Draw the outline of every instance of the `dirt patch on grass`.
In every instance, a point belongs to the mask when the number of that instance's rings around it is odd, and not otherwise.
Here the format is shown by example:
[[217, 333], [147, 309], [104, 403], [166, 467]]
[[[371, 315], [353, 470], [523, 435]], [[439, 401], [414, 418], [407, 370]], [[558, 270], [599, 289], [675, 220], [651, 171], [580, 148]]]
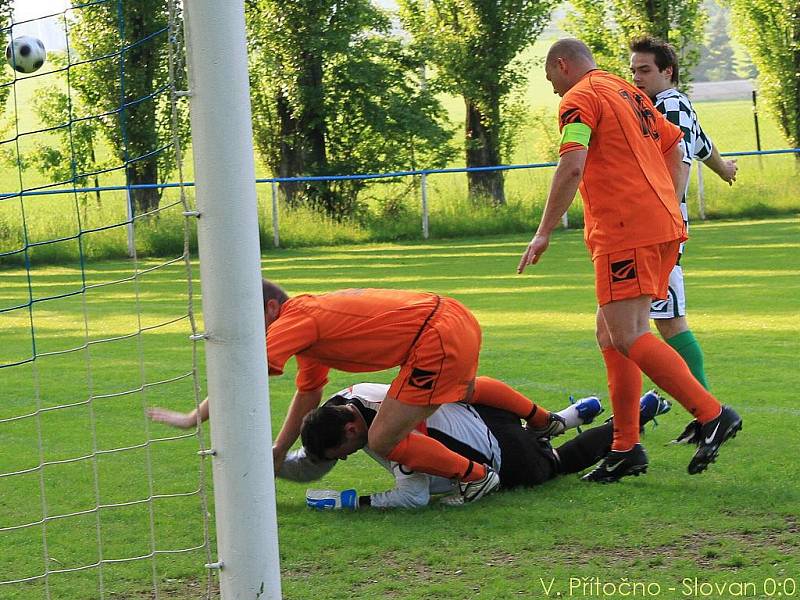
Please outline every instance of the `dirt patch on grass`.
[[[439, 567], [420, 560], [416, 560], [407, 556], [399, 557], [392, 553], [385, 553], [375, 561], [365, 562], [356, 560], [351, 563], [354, 570], [372, 571], [373, 575], [369, 575], [351, 587], [350, 591], [355, 595], [374, 585], [382, 583], [389, 579], [399, 582], [409, 582], [417, 586], [421, 583], [433, 584], [456, 580], [471, 570], [473, 565], [466, 561], [460, 566], [451, 565]], [[482, 562], [484, 566], [489, 567], [506, 568], [515, 564], [519, 559], [518, 555], [499, 550], [486, 552]], [[389, 590], [381, 589], [381, 598], [400, 598], [405, 597], [405, 592], [401, 590]], [[471, 587], [472, 592], [476, 594], [480, 592], [480, 587]], [[380, 571], [375, 572], [376, 563], [381, 565]]]
[[800, 523], [797, 518], [793, 516], [785, 517], [786, 525], [787, 523], [786, 532], [794, 534], [800, 534]]
[[680, 559], [688, 559], [700, 566], [734, 570], [744, 565], [743, 553], [775, 551], [781, 554], [800, 554], [800, 524], [795, 517], [787, 517], [784, 521], [784, 526], [780, 528], [764, 528], [752, 531], [709, 532], [703, 531], [683, 536], [674, 542], [660, 546], [624, 547], [616, 547], [612, 548], [600, 547], [587, 548], [570, 545], [558, 545], [557, 550], [573, 557], [575, 564], [587, 565], [596, 560], [611, 562], [643, 563], [655, 567]]
[[[671, 543], [655, 546], [609, 548], [558, 543], [555, 548], [558, 554], [569, 556], [573, 565], [580, 566], [601, 563], [641, 563], [653, 568], [669, 568], [677, 560], [690, 560], [699, 566], [714, 569], [735, 570], [760, 558], [767, 550], [787, 555], [800, 555], [800, 520], [790, 515], [778, 527], [765, 527], [750, 531], [709, 532], [703, 531], [681, 537]], [[463, 575], [470, 567], [467, 560], [462, 567], [452, 565], [440, 567], [405, 555], [398, 556], [388, 551], [375, 560], [354, 560], [349, 563], [349, 568], [356, 572], [363, 572], [363, 577], [349, 589], [353, 595], [391, 579], [397, 582], [439, 583], [456, 579]], [[160, 584], [159, 597], [174, 600], [195, 600], [207, 598], [208, 584], [204, 579], [169, 580]], [[487, 552], [480, 562], [486, 567], [509, 568], [529, 560], [531, 556], [511, 553], [496, 549]], [[323, 564], [309, 562], [296, 564], [281, 573], [283, 578], [297, 581], [309, 578], [328, 570]], [[133, 594], [108, 594], [113, 600], [153, 600], [156, 596], [151, 590]], [[404, 591], [382, 589], [381, 596], [385, 598], [402, 598]], [[219, 588], [216, 580], [212, 578], [210, 599], [218, 600]], [[481, 590], [475, 586], [472, 591], [477, 594]]]
[[[158, 598], [174, 600], [204, 600], [208, 598], [216, 600], [220, 597], [219, 586], [215, 579], [211, 580], [209, 590], [209, 581], [192, 578], [180, 580], [169, 580], [159, 583]], [[153, 590], [139, 592], [120, 594], [108, 591], [108, 598], [115, 600], [153, 600], [157, 597]]]

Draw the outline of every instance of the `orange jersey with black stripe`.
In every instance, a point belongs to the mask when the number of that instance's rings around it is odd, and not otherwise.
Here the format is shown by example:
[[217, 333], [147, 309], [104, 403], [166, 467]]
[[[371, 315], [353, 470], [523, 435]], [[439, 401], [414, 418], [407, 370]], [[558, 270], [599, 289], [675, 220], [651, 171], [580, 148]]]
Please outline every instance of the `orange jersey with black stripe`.
[[[592, 70], [563, 96], [559, 109], [560, 129], [571, 123], [581, 123], [592, 130], [580, 190], [584, 203], [585, 239], [593, 257], [636, 247], [641, 247], [685, 238], [685, 228], [669, 171], [664, 157], [682, 138], [681, 130], [666, 120], [644, 93], [619, 77], [601, 70]], [[585, 147], [579, 143], [568, 141], [561, 146], [560, 154]]]
[[286, 361], [292, 356], [296, 356], [298, 367], [296, 386], [299, 391], [312, 391], [320, 388], [328, 381], [327, 376], [330, 368], [351, 372], [367, 372], [384, 370], [398, 366], [404, 362], [417, 339], [423, 326], [439, 304], [441, 298], [435, 294], [383, 289], [348, 289], [320, 295], [301, 295], [290, 299], [282, 305], [279, 317], [267, 327], [267, 351], [270, 376], [282, 374]]

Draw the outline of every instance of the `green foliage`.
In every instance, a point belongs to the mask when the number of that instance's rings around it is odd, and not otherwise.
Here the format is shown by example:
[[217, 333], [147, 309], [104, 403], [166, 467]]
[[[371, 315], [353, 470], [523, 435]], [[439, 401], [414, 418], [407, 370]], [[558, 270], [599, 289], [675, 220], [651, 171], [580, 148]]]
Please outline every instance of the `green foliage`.
[[682, 76], [680, 86], [683, 90], [691, 80], [689, 75], [698, 61], [699, 53], [697, 48], [702, 44], [706, 17], [701, 0], [610, 0], [604, 3], [593, 0], [573, 0], [573, 10], [566, 21], [566, 27], [569, 32], [583, 41], [591, 48], [600, 67], [625, 77], [629, 69], [629, 43], [632, 38], [648, 34], [667, 40], [674, 45], [679, 55]]
[[[96, 144], [99, 139], [100, 127], [98, 120], [88, 119], [73, 122], [72, 117], [73, 113], [88, 114], [88, 108], [80, 105], [81, 101], [79, 97], [72, 97], [54, 85], [44, 85], [33, 99], [35, 113], [43, 127], [52, 129], [57, 142], [53, 145], [35, 141], [33, 150], [26, 154], [25, 159], [35, 167], [52, 182], [70, 182], [79, 187], [88, 187], [90, 180], [89, 174], [110, 166], [106, 160], [102, 165], [98, 158]], [[51, 52], [49, 61], [61, 67], [66, 63], [65, 56]], [[96, 175], [90, 179], [95, 188], [100, 185]], [[86, 193], [81, 193], [81, 198], [84, 203], [88, 200]], [[95, 196], [100, 203], [100, 192], [96, 191]]]
[[[350, 38], [374, 25], [381, 15], [363, 0], [346, 0], [340, 3], [330, 0], [317, 0], [299, 3], [285, 0], [249, 0], [246, 4], [250, 65], [251, 93], [253, 97], [254, 125], [256, 146], [269, 167], [279, 176], [320, 175], [325, 168], [324, 144], [325, 128], [325, 93], [323, 82], [325, 62], [330, 56], [346, 52]], [[284, 163], [291, 158], [296, 164], [291, 166]], [[314, 148], [316, 142], [321, 148]]]
[[492, 2], [483, 0], [400, 0], [401, 21], [414, 37], [414, 43], [437, 70], [430, 83], [442, 91], [471, 99], [485, 112], [491, 111], [496, 100], [506, 96], [524, 82], [527, 65], [514, 61], [520, 51], [533, 43], [547, 24], [555, 2], [522, 0], [504, 0]]
[[[517, 59], [521, 51], [533, 43], [549, 21], [550, 12], [557, 3], [553, 0], [399, 0], [402, 24], [412, 34], [415, 47], [436, 70], [430, 81], [431, 88], [464, 98], [467, 110], [465, 149], [467, 167], [491, 166], [503, 163], [511, 156], [514, 144], [513, 136], [520, 123], [520, 107], [515, 95], [524, 84], [528, 65]], [[470, 190], [472, 197], [488, 193], [497, 205], [505, 202], [501, 175], [494, 173], [470, 174]]]
[[533, 142], [539, 156], [544, 160], [550, 162], [557, 162], [559, 158], [560, 137], [560, 133], [557, 125], [558, 121], [557, 114], [552, 110], [541, 108], [532, 114], [531, 121], [534, 134], [534, 138]]
[[[335, 73], [337, 84], [328, 87], [328, 129], [331, 134], [328, 140], [328, 167], [332, 173], [355, 173], [388, 172], [401, 169], [442, 168], [452, 159], [454, 150], [450, 142], [454, 131], [445, 126], [447, 115], [430, 90], [422, 88], [411, 75], [419, 68], [419, 63], [399, 39], [373, 35], [354, 39], [347, 54], [341, 54], [330, 61], [331, 72]], [[358, 194], [366, 186], [365, 182], [343, 181], [331, 183], [353, 215]]]
[[696, 81], [722, 81], [737, 78], [737, 63], [733, 49], [730, 44], [729, 23], [729, 14], [727, 10], [714, 2], [708, 2], [709, 18], [705, 33], [705, 40], [699, 51], [699, 55], [697, 65], [692, 73], [692, 79]]
[[573, 10], [569, 12], [564, 24], [565, 29], [572, 35], [581, 40], [592, 50], [596, 62], [599, 67], [622, 76], [628, 71], [629, 58], [627, 52], [628, 38], [633, 36], [619, 26], [613, 28], [609, 26], [614, 9], [607, 2], [596, 2], [592, 0], [575, 0], [571, 2]]
[[0, 115], [3, 112], [2, 107], [4, 107], [11, 89], [9, 84], [13, 79], [13, 69], [7, 63], [5, 56], [6, 45], [10, 40], [10, 35], [4, 29], [10, 25], [12, 21], [14, 0], [0, 0], [0, 31], [3, 34], [0, 38], [3, 42], [0, 50], [4, 53], [0, 59], [3, 65], [0, 69]]
[[759, 73], [759, 88], [787, 140], [794, 147], [800, 146], [800, 0], [728, 0], [732, 10], [736, 36], [747, 49]]
[[[169, 74], [170, 36], [176, 33], [168, 30], [168, 0], [141, 0], [134, 2], [86, 4], [81, 10], [71, 11], [69, 61], [75, 65], [70, 68], [68, 83], [80, 98], [80, 105], [72, 107], [70, 119], [94, 118], [118, 162], [130, 160], [126, 169], [127, 181], [132, 184], [158, 183], [167, 180], [175, 166], [174, 152], [168, 149], [151, 156], [153, 152], [172, 142], [172, 112]], [[158, 206], [160, 195], [155, 189], [132, 190], [132, 197], [138, 213], [152, 210]], [[178, 137], [184, 141], [188, 138], [188, 113], [179, 109]], [[182, 89], [185, 81], [185, 72], [179, 67], [175, 73], [177, 89]], [[87, 112], [77, 113], [79, 107]]]
[[753, 63], [751, 58], [745, 49], [734, 39], [735, 44], [734, 51], [736, 62], [736, 77], [743, 79], [756, 79], [758, 76], [758, 70]]
[[[256, 147], [273, 173], [283, 177], [393, 171], [425, 166], [442, 167], [452, 158], [451, 132], [443, 108], [431, 91], [418, 85], [415, 75], [422, 63], [392, 31], [387, 15], [366, 0], [324, 1], [298, 3], [281, 0], [254, 0], [246, 4], [251, 52], [251, 79]], [[359, 195], [367, 186], [363, 181], [281, 186], [290, 205], [297, 205], [296, 195], [313, 208], [322, 208], [327, 215], [341, 220], [359, 215]]]

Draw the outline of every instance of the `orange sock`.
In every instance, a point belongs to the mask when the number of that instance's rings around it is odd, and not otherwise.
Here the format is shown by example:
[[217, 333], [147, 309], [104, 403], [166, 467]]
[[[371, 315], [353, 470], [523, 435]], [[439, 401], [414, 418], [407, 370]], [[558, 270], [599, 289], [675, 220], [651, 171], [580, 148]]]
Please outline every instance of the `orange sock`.
[[629, 358], [637, 364], [641, 370], [661, 388], [673, 397], [701, 423], [706, 423], [717, 417], [721, 410], [721, 404], [695, 379], [684, 360], [671, 346], [655, 337], [652, 333], [646, 333], [637, 339], [629, 350]]
[[472, 481], [482, 478], [486, 473], [484, 465], [472, 461], [449, 449], [442, 443], [434, 439], [416, 432], [412, 432], [394, 447], [387, 457], [388, 459], [402, 464], [412, 470], [451, 479], [459, 479], [463, 481]]
[[602, 353], [606, 366], [609, 391], [614, 414], [613, 423], [613, 437], [612, 450], [627, 451], [639, 442], [639, 401], [642, 384], [641, 370], [634, 362], [612, 347], [602, 349]]
[[504, 382], [488, 377], [482, 376], [477, 378], [471, 403], [484, 405], [508, 411], [513, 413], [529, 422], [534, 427], [545, 427], [549, 421], [550, 412], [534, 403], [528, 398]]

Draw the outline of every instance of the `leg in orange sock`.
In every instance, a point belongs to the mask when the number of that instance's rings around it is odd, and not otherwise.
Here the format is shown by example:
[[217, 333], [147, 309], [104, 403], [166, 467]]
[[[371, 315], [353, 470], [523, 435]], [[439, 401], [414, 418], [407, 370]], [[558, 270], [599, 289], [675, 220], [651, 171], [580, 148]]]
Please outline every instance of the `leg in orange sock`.
[[479, 465], [449, 449], [439, 441], [414, 431], [417, 426], [437, 410], [437, 405], [411, 405], [387, 396], [383, 401], [380, 409], [368, 430], [368, 445], [375, 453], [405, 465], [412, 470], [467, 482], [484, 477], [486, 473], [483, 465]]
[[527, 421], [533, 428], [539, 428], [547, 426], [549, 422], [550, 412], [542, 407], [537, 405], [528, 398], [507, 384], [494, 378], [482, 376], [476, 378], [471, 404], [479, 404], [508, 411]]
[[642, 384], [641, 372], [638, 366], [631, 360], [612, 347], [602, 348], [602, 353], [606, 366], [609, 391], [614, 414], [613, 424], [614, 432], [612, 450], [619, 451], [627, 451], [639, 442], [639, 400]]
[[485, 465], [476, 463], [449, 449], [441, 442], [417, 432], [412, 432], [392, 449], [386, 458], [402, 464], [412, 470], [451, 479], [459, 479], [466, 482], [477, 480], [485, 476]]
[[673, 348], [650, 333], [645, 333], [632, 344], [628, 352], [629, 358], [662, 389], [672, 396], [702, 424], [709, 422], [720, 414], [722, 407], [715, 397], [702, 386], [691, 373], [686, 363]]

